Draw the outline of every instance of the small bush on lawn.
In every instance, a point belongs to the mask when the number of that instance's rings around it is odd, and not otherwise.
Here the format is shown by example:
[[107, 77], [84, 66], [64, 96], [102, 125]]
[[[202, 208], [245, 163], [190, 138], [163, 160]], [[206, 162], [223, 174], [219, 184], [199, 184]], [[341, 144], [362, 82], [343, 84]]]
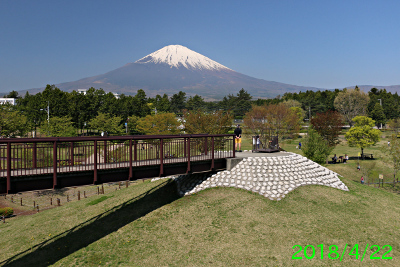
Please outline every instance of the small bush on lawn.
[[0, 216], [9, 216], [13, 215], [14, 212], [12, 208], [10, 207], [6, 207], [4, 208], [0, 208]]
[[99, 198], [92, 201], [88, 203], [87, 202], [87, 206], [95, 205], [109, 198], [114, 197], [112, 196], [103, 196]]

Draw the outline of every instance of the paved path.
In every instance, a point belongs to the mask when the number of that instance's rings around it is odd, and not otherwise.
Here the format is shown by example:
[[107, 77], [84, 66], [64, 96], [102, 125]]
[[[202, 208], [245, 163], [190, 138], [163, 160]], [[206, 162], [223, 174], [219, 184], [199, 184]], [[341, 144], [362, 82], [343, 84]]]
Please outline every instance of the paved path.
[[235, 156], [239, 158], [256, 157], [274, 157], [287, 156], [289, 155], [287, 154], [291, 152], [281, 152], [265, 153], [252, 153], [251, 151], [249, 152], [235, 152]]

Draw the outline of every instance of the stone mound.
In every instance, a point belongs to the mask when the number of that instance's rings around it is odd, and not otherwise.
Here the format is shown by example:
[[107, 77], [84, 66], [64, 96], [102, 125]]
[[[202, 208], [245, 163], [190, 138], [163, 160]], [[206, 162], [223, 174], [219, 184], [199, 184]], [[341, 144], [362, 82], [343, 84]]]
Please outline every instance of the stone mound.
[[175, 178], [178, 192], [181, 196], [193, 194], [207, 188], [218, 187], [235, 187], [244, 189], [258, 193], [272, 200], [280, 200], [287, 194], [298, 187], [306, 185], [323, 185], [328, 186], [342, 190], [348, 191], [347, 186], [338, 178], [338, 174], [300, 155], [288, 152], [289, 156], [265, 157], [251, 157], [245, 158], [230, 171], [223, 171], [215, 173], [201, 173], [182, 175]]

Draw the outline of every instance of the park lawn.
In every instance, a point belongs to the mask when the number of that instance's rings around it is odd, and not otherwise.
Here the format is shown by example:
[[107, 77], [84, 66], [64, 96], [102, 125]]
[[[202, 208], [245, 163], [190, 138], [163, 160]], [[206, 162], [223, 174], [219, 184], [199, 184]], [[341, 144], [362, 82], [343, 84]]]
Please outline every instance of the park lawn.
[[[345, 175], [342, 180], [349, 188], [349, 192], [322, 186], [304, 186], [293, 191], [280, 201], [272, 201], [252, 192], [234, 188], [215, 188], [202, 191], [194, 195], [181, 198], [177, 197], [175, 186], [168, 180], [141, 183], [101, 196], [95, 196], [32, 215], [13, 218], [0, 225], [1, 246], [0, 264], [14, 256], [11, 266], [41, 266], [45, 265], [64, 266], [158, 266], [162, 265], [183, 266], [248, 266], [252, 265], [281, 266], [310, 266], [333, 265], [350, 266], [365, 264], [369, 266], [397, 266], [397, 260], [400, 256], [399, 234], [400, 220], [399, 196], [379, 189], [359, 184]], [[371, 260], [372, 249], [368, 249], [362, 264], [361, 258], [366, 245], [389, 245], [393, 248], [388, 254], [392, 259]], [[316, 250], [314, 259], [306, 259], [303, 253], [295, 254], [303, 259], [291, 259], [298, 249], [294, 245], [313, 245]], [[338, 246], [339, 255], [337, 259], [329, 259], [329, 248], [332, 244]], [[350, 250], [358, 243], [360, 256], [349, 256]], [[340, 256], [347, 243], [347, 249], [341, 263]], [[323, 259], [321, 255], [320, 244], [324, 245]], [[309, 246], [308, 256], [312, 256], [312, 250]], [[375, 255], [380, 257], [385, 253], [381, 251]], [[331, 253], [331, 258], [338, 256]]]
[[[232, 266], [255, 265], [280, 266], [312, 266], [331, 265], [352, 266], [362, 264], [370, 266], [396, 266], [400, 253], [400, 220], [399, 195], [391, 192], [399, 192], [398, 187], [391, 191], [359, 184], [360, 173], [357, 169], [357, 159], [353, 158], [361, 151], [357, 148], [350, 148], [343, 142], [332, 151], [339, 156], [347, 153], [351, 158], [348, 164], [329, 164], [324, 166], [342, 175], [342, 181], [350, 188], [348, 192], [322, 186], [304, 186], [293, 191], [280, 201], [272, 201], [254, 193], [234, 188], [218, 188], [208, 189], [191, 196], [179, 198], [173, 184], [167, 180], [141, 183], [102, 196], [94, 196], [29, 216], [18, 216], [0, 224], [1, 265], [12, 259], [11, 266], [31, 265], [80, 266], [118, 265], [122, 266], [199, 265]], [[365, 149], [365, 153], [373, 153], [375, 158], [364, 162], [376, 162], [375, 172], [390, 176], [390, 166], [381, 161], [378, 150], [388, 142], [384, 138], [377, 146]], [[392, 259], [370, 259], [372, 252], [369, 248], [361, 264], [361, 258], [367, 244], [381, 246], [390, 245], [392, 249], [388, 254]], [[298, 249], [294, 245], [313, 245], [316, 250], [314, 259], [306, 259], [302, 251], [296, 255], [303, 259], [291, 259]], [[296, 147], [301, 138], [282, 144], [285, 150], [301, 154]], [[329, 259], [329, 249], [330, 245], [337, 245], [339, 254], [338, 259]], [[349, 250], [359, 244], [359, 259], [354, 255], [349, 256]], [[387, 247], [374, 255], [381, 258]], [[339, 259], [347, 243], [347, 248], [341, 263]], [[322, 258], [319, 244], [325, 244]], [[308, 247], [308, 256], [312, 256], [312, 248]], [[338, 256], [332, 253], [331, 258]]]

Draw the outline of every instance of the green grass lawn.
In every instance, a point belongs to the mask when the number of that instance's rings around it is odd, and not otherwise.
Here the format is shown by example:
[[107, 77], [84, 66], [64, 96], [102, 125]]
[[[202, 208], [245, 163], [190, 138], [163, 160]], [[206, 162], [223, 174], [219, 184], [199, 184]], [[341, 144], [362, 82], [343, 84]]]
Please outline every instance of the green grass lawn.
[[[359, 184], [360, 173], [357, 169], [357, 159], [353, 158], [346, 164], [327, 164], [328, 168], [342, 175], [342, 181], [349, 187], [349, 192], [322, 186], [304, 186], [293, 191], [280, 201], [272, 201], [254, 193], [234, 188], [215, 188], [202, 191], [194, 195], [181, 198], [177, 196], [174, 184], [168, 180], [141, 183], [103, 195], [90, 197], [32, 215], [11, 218], [0, 224], [0, 265], [15, 266], [159, 266], [366, 266], [397, 266], [400, 255], [400, 213], [398, 189], [386, 184], [385, 189]], [[374, 153], [376, 165], [373, 175], [381, 173], [391, 178], [391, 167], [380, 160], [379, 149], [388, 142], [384, 138], [377, 146], [365, 149], [366, 153]], [[361, 151], [357, 148], [348, 148], [344, 142], [335, 148], [333, 153], [355, 157]], [[316, 249], [314, 259], [307, 259], [302, 251], [295, 255], [299, 249], [296, 245], [304, 246], [311, 245]], [[295, 147], [301, 138], [281, 145], [286, 150], [301, 154]], [[377, 247], [369, 248], [361, 262], [366, 245], [378, 245], [382, 249], [375, 254], [379, 259], [369, 259]], [[392, 249], [386, 256], [393, 259], [380, 259], [388, 249], [382, 247], [389, 244]], [[360, 257], [349, 254], [358, 243]], [[328, 252], [331, 245], [338, 245], [338, 254]], [[312, 248], [308, 247], [308, 256], [312, 256]], [[321, 245], [323, 243], [323, 255], [321, 260]], [[303, 259], [291, 259], [298, 255]]]
[[[400, 255], [399, 235], [400, 219], [399, 196], [383, 190], [362, 185], [344, 176], [344, 181], [350, 190], [349, 192], [321, 186], [305, 186], [291, 192], [281, 201], [272, 201], [254, 193], [234, 188], [219, 188], [209, 189], [192, 196], [179, 198], [176, 194], [174, 185], [170, 181], [144, 182], [103, 196], [96, 196], [32, 215], [13, 218], [0, 225], [1, 240], [0, 264], [9, 263], [9, 266], [104, 266], [196, 266], [200, 265], [227, 266], [323, 266], [356, 266], [365, 264], [369, 266], [397, 266]], [[362, 264], [361, 258], [367, 244], [383, 246], [390, 245], [393, 250], [388, 254], [393, 260], [385, 259], [373, 260], [369, 258], [374, 250], [368, 250]], [[292, 249], [296, 245], [313, 245], [316, 250], [314, 259], [306, 259], [302, 252], [296, 255], [304, 259], [291, 259], [298, 249]], [[329, 246], [338, 245], [340, 255], [347, 243], [347, 250], [342, 260], [328, 258]], [[349, 256], [350, 251], [358, 243], [360, 257]], [[323, 260], [320, 251], [319, 244], [324, 244]], [[384, 252], [374, 255], [381, 257]], [[309, 247], [309, 257], [312, 251]]]

